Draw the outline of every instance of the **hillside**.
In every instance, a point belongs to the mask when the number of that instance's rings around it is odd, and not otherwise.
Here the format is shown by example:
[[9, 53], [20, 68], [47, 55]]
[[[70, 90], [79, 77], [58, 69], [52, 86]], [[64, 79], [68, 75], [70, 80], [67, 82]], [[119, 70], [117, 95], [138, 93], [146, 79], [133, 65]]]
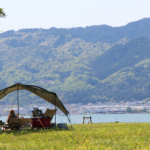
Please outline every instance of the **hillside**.
[[110, 50], [104, 53], [104, 54], [99, 56], [94, 60], [92, 65], [91, 66], [91, 67], [95, 73], [97, 78], [98, 78], [101, 80], [102, 80], [108, 77], [112, 74], [124, 68], [128, 67], [132, 67], [139, 62], [146, 59], [150, 59], [150, 42], [148, 39], [144, 38], [138, 38], [126, 43], [116, 45], [109, 49]]
[[[100, 101], [141, 100], [150, 97], [148, 85], [149, 80], [150, 40], [150, 18], [146, 18], [144, 19], [130, 23], [125, 26], [119, 27], [111, 27], [106, 25], [94, 26], [83, 28], [59, 29], [55, 28], [45, 29], [23, 29], [16, 31], [8, 31], [0, 34], [0, 87], [1, 89], [18, 82], [25, 84], [31, 84], [45, 88], [48, 90], [55, 92], [62, 98], [69, 103], [76, 103], [80, 102], [84, 103]], [[11, 94], [1, 101], [0, 104], [12, 103], [11, 102], [14, 96]], [[33, 103], [37, 102], [42, 103], [41, 99], [29, 93], [28, 95]], [[22, 104], [27, 103], [23, 95], [21, 93]]]

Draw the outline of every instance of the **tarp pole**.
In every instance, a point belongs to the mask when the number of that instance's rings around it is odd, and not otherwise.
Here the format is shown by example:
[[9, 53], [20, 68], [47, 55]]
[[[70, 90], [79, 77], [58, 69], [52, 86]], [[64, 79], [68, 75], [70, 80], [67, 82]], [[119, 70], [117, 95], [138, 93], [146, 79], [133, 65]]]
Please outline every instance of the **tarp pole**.
[[17, 96], [18, 108], [18, 117], [17, 115], [18, 119], [18, 131], [19, 129], [19, 85], [17, 83]]
[[[56, 95], [55, 97], [55, 126], [56, 124]], [[56, 125], [55, 127], [57, 128]]]

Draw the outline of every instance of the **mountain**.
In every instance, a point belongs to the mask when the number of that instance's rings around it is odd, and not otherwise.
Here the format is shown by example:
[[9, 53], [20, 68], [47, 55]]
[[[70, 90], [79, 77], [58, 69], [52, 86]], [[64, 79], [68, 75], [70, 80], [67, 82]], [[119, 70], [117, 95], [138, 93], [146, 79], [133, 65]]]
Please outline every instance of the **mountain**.
[[82, 39], [88, 42], [94, 42], [110, 43], [114, 43], [120, 40], [121, 39], [125, 38], [132, 39], [139, 37], [145, 37], [150, 39], [150, 18], [144, 18], [144, 19], [134, 22], [130, 23], [125, 26], [119, 27], [113, 27], [105, 25], [96, 26], [92, 26], [84, 28], [80, 28], [70, 29], [70, 31], [74, 37], [77, 37]]
[[128, 67], [132, 67], [139, 62], [146, 59], [150, 59], [150, 42], [147, 38], [141, 37], [136, 39], [129, 41], [131, 42], [116, 45], [111, 48], [106, 52], [102, 55], [99, 56], [94, 60], [92, 65], [91, 66], [91, 67], [95, 73], [96, 77], [102, 80], [108, 77], [112, 74], [124, 68]]
[[[18, 82], [25, 84], [31, 84], [42, 87], [50, 91], [56, 92], [59, 96], [69, 103], [77, 103], [81, 102], [84, 103], [100, 101], [114, 101], [141, 100], [150, 97], [149, 92], [149, 77], [150, 43], [150, 18], [146, 18], [138, 21], [133, 22], [121, 27], [111, 27], [106, 25], [94, 26], [84, 28], [56, 29], [58, 28], [42, 29], [21, 29], [17, 31], [8, 31], [0, 34], [0, 87], [1, 89]], [[33, 104], [34, 103], [44, 103], [41, 99], [27, 92], [26, 92]], [[15, 94], [11, 94], [0, 101], [0, 104], [10, 103], [15, 96]], [[28, 103], [25, 97], [21, 93], [22, 105], [23, 105]]]

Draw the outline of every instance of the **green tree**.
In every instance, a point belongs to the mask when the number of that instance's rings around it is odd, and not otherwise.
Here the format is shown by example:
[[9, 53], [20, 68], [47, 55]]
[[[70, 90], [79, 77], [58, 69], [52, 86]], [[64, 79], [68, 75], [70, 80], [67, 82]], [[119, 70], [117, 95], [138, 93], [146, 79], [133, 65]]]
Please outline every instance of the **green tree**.
[[6, 18], [6, 15], [2, 8], [0, 8], [0, 17], [4, 18], [5, 16]]
[[142, 112], [147, 112], [146, 108], [144, 107], [142, 110]]
[[128, 106], [126, 110], [127, 112], [128, 113], [132, 113], [132, 109], [129, 107]]

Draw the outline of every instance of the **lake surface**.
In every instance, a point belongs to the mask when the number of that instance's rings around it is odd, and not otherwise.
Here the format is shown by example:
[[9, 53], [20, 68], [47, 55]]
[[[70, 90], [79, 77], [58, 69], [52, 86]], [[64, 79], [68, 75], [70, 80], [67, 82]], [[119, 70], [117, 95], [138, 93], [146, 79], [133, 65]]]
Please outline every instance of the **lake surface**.
[[[91, 114], [89, 115], [70, 115], [71, 120], [73, 124], [79, 124], [83, 123], [83, 118], [84, 116], [87, 117], [91, 116], [92, 118], [92, 122], [95, 123], [109, 123], [117, 121], [122, 122], [130, 123], [131, 122], [149, 122], [150, 124], [150, 114]], [[66, 116], [62, 116], [56, 115], [56, 123], [67, 123], [69, 124], [68, 118]], [[6, 122], [7, 118], [7, 116], [1, 116], [0, 119], [1, 120], [4, 122]], [[55, 122], [55, 117], [54, 115], [52, 122]], [[85, 121], [86, 123], [90, 121], [86, 119]], [[25, 116], [25, 118], [31, 117], [29, 116]]]

